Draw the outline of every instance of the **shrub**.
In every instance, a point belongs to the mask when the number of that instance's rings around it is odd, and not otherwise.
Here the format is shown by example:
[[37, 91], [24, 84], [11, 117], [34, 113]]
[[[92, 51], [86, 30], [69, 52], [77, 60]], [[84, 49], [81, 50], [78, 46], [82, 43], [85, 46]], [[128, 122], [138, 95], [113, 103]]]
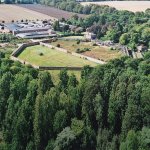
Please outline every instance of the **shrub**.
[[77, 40], [77, 44], [80, 44], [80, 40]]
[[76, 53], [80, 53], [81, 52], [79, 48], [76, 50]]
[[91, 50], [88, 48], [84, 48], [83, 52], [84, 50], [84, 52], [89, 51]]
[[97, 46], [97, 44], [95, 43], [93, 43], [93, 46]]
[[110, 49], [110, 50], [114, 50], [112, 46]]
[[41, 56], [45, 55], [41, 52], [41, 53], [38, 54]]
[[60, 44], [57, 44], [56, 47], [60, 47]]

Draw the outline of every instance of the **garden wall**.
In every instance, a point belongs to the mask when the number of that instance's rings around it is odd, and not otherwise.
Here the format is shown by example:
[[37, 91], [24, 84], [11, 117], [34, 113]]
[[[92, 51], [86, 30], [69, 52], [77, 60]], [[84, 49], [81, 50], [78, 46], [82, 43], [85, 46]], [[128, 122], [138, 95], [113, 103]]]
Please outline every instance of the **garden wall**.
[[77, 71], [80, 70], [82, 70], [82, 67], [53, 67], [43, 66], [39, 66], [39, 69], [42, 70], [61, 70], [65, 69]]
[[51, 45], [46, 43], [40, 42], [40, 45], [48, 47], [52, 49], [53, 49], [66, 53], [67, 53], [69, 52], [65, 49], [54, 46]]
[[40, 45], [42, 45], [50, 48], [53, 49], [57, 50], [62, 52], [69, 53], [74, 56], [79, 57], [83, 59], [86, 59], [93, 62], [100, 64], [105, 64], [106, 62], [96, 59], [95, 59], [91, 57], [86, 56], [78, 53], [73, 52], [71, 53], [65, 49], [54, 46], [46, 43], [40, 42]]
[[11, 60], [15, 61], [19, 61], [21, 63], [27, 65], [29, 65], [36, 69], [39, 69], [39, 66], [32, 64], [26, 61], [25, 61], [13, 56], [11, 56]]
[[84, 56], [84, 55], [73, 52], [71, 53], [69, 52], [65, 49], [54, 46], [51, 45], [43, 42], [33, 42], [31, 43], [27, 43], [21, 45], [21, 47], [20, 45], [18, 49], [13, 52], [11, 56], [11, 60], [16, 61], [18, 61], [23, 64], [30, 65], [34, 68], [42, 70], [60, 70], [64, 69], [73, 70], [79, 71], [77, 70], [82, 70], [82, 67], [61, 67], [53, 66], [55, 67], [49, 66], [38, 66], [30, 63], [26, 61], [22, 60], [16, 57], [25, 49], [25, 48], [30, 46], [39, 45], [39, 44], [50, 48], [56, 50], [66, 53], [70, 53], [70, 55], [71, 55], [82, 58], [82, 59], [86, 59], [93, 62], [100, 64], [105, 64], [106, 62], [99, 60], [86, 56]]
[[72, 51], [72, 55], [76, 56], [77, 57], [78, 57], [89, 60], [90, 61], [100, 64], [105, 64], [106, 62], [96, 59], [90, 57], [80, 54], [73, 52]]
[[19, 47], [19, 48], [14, 51], [11, 55], [16, 57], [27, 47], [37, 45], [40, 43], [38, 42], [34, 42], [30, 43], [25, 43], [20, 46]]

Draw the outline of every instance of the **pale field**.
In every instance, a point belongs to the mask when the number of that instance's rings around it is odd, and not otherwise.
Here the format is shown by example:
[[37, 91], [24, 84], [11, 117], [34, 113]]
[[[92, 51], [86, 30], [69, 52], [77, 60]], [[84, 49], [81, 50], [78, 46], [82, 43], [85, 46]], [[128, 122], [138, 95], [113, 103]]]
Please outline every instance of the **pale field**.
[[0, 4], [0, 22], [3, 21], [7, 22], [11, 22], [12, 20], [17, 21], [28, 19], [29, 20], [37, 20], [37, 19], [41, 20], [50, 19], [55, 19], [50, 16], [37, 12], [24, 8], [18, 6], [7, 4]]
[[126, 10], [134, 12], [140, 11], [144, 11], [148, 8], [150, 8], [150, 1], [108, 1], [106, 2], [83, 2], [80, 4], [85, 5], [93, 4], [102, 5], [107, 5], [111, 7], [114, 7], [119, 10]]

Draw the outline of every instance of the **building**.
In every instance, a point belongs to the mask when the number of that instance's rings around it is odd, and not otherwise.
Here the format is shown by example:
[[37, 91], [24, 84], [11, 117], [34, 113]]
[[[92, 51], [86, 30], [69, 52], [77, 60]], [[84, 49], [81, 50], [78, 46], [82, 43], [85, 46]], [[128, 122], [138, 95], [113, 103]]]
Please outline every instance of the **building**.
[[8, 30], [14, 35], [17, 37], [24, 38], [40, 38], [51, 37], [55, 37], [57, 36], [56, 32], [52, 30], [52, 22], [50, 21], [34, 21], [30, 22], [20, 22], [7, 24], [5, 25]]
[[51, 22], [43, 21], [38, 21], [34, 22], [23, 22], [15, 23], [5, 24], [5, 27], [10, 30], [10, 32], [14, 35], [24, 33], [29, 33], [38, 32], [42, 32], [47, 31], [52, 28]]
[[27, 39], [33, 38], [31, 39], [40, 38], [52, 37], [56, 37], [57, 36], [56, 32], [52, 30], [47, 30], [49, 31], [42, 31], [36, 32], [22, 33], [16, 34], [17, 37], [24, 38], [29, 38]]
[[148, 48], [146, 46], [142, 45], [141, 45], [137, 47], [137, 51], [139, 52], [143, 52], [148, 50]]
[[92, 41], [90, 40], [95, 40], [96, 38], [96, 34], [95, 34], [91, 32], [86, 32], [84, 36], [85, 36], [86, 39]]
[[24, 33], [31, 33], [36, 32], [34, 33], [38, 32], [42, 32], [47, 31], [51, 28], [47, 27], [38, 27], [40, 28], [35, 27], [33, 28], [25, 28], [17, 29], [12, 31], [13, 35]]

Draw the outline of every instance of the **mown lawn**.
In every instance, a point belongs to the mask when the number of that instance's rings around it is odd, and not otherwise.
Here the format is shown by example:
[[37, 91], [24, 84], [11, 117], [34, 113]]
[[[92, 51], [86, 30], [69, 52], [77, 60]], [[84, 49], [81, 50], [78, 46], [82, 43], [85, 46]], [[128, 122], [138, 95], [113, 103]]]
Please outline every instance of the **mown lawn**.
[[81, 49], [87, 48], [91, 50], [83, 53], [82, 54], [93, 58], [100, 59], [106, 61], [108, 61], [112, 59], [118, 58], [122, 56], [121, 52], [117, 51], [118, 50], [113, 50], [113, 51], [106, 47], [95, 46], [94, 47], [92, 42], [80, 42], [78, 45], [76, 40], [70, 40], [60, 39], [58, 40], [49, 44], [56, 46], [58, 45], [56, 44], [60, 44], [60, 47], [65, 49], [71, 52], [74, 51], [75, 53], [77, 49], [83, 50]]
[[[35, 65], [46, 66], [58, 66], [65, 67], [69, 66], [74, 67], [82, 67], [86, 65], [94, 66], [98, 65], [97, 64], [87, 60], [82, 59], [78, 57], [73, 56], [70, 54], [68, 54], [52, 49], [42, 46], [39, 45], [35, 46], [27, 47], [18, 57], [23, 60], [31, 63]], [[40, 54], [41, 53], [44, 55], [40, 56]]]

